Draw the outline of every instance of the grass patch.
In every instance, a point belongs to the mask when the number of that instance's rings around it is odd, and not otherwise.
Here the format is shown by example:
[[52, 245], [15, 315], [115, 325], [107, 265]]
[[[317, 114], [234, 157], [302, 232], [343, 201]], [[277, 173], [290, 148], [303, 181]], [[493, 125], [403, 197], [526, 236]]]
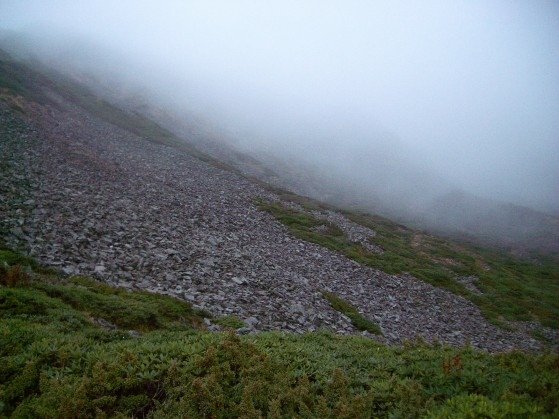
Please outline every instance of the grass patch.
[[228, 315], [230, 316], [225, 316], [215, 319], [214, 322], [215, 323], [225, 328], [233, 329], [237, 329], [241, 328], [245, 326], [245, 323], [240, 319], [236, 316], [232, 315]]
[[[272, 214], [297, 237], [323, 246], [331, 250], [337, 251], [358, 262], [391, 274], [408, 273], [427, 282], [468, 298], [478, 306], [489, 320], [503, 326], [503, 320], [537, 321], [546, 327], [559, 328], [559, 266], [551, 259], [540, 259], [534, 262], [516, 259], [503, 253], [463, 244], [459, 244], [404, 227], [381, 217], [342, 211], [347, 218], [377, 232], [373, 242], [383, 248], [384, 254], [371, 253], [358, 244], [352, 243], [342, 234], [334, 230], [317, 230], [312, 228], [325, 223], [306, 213], [287, 208], [280, 204], [257, 201], [259, 208]], [[458, 276], [473, 276], [480, 278], [478, 284], [483, 294], [477, 295], [470, 292], [454, 279]], [[305, 201], [306, 208], [315, 209], [311, 201]]]
[[35, 260], [29, 257], [25, 256], [21, 254], [5, 248], [0, 248], [0, 265], [8, 266], [12, 266], [19, 265], [24, 267], [28, 267], [32, 269], [37, 269], [39, 266]]
[[43, 274], [53, 274], [55, 271], [49, 268], [45, 268], [41, 266], [32, 258], [26, 256], [18, 252], [15, 252], [5, 247], [0, 240], [0, 284], [7, 286], [14, 286], [21, 282], [25, 282], [28, 278], [28, 273], [32, 271]]
[[121, 328], [142, 331], [147, 331], [159, 329], [179, 330], [190, 329], [194, 327], [201, 328], [201, 319], [210, 315], [202, 311], [193, 309], [187, 302], [157, 294], [141, 291], [132, 292], [118, 288], [114, 288], [87, 278], [75, 277], [61, 283], [37, 283], [32, 286], [48, 296], [57, 299], [92, 318], [101, 318], [110, 322]]
[[[287, 226], [294, 235], [300, 238], [323, 246], [333, 250], [340, 251], [346, 254], [354, 253], [355, 255], [364, 254], [364, 250], [362, 246], [351, 243], [339, 228], [327, 221], [319, 220], [308, 214], [285, 207], [280, 204], [272, 204], [258, 201], [257, 204], [260, 209], [270, 212], [283, 224]], [[321, 226], [328, 227], [324, 229], [315, 229]]]
[[[132, 292], [125, 289], [112, 287], [86, 277], [63, 278], [41, 268], [33, 259], [4, 248], [0, 253], [0, 284], [7, 286], [3, 293], [4, 297], [0, 303], [4, 313], [9, 315], [20, 314], [48, 317], [52, 311], [60, 310], [68, 312], [78, 312], [87, 319], [103, 319], [121, 328], [145, 331], [158, 329], [171, 330], [184, 330], [201, 327], [203, 317], [210, 317], [208, 313], [195, 309], [187, 302], [162, 295], [141, 291]], [[24, 310], [25, 304], [21, 305], [19, 301], [34, 301], [29, 312]], [[5, 281], [13, 273], [17, 273], [21, 279], [13, 281]], [[44, 274], [45, 270], [50, 274]]]
[[379, 326], [362, 315], [353, 305], [334, 294], [329, 292], [322, 292], [324, 297], [331, 305], [335, 310], [340, 312], [347, 316], [358, 330], [367, 331], [374, 334], [381, 335], [382, 332]]

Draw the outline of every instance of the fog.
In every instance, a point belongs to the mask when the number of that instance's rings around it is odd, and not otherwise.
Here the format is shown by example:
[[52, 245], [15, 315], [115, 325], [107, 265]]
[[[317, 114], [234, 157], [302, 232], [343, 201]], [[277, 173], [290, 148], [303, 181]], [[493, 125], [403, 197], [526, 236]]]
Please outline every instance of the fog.
[[480, 197], [506, 201], [559, 215], [559, 23], [559, 3], [552, 1], [424, 1], [420, 2], [316, 1], [57, 1], [1, 1], [0, 24], [4, 44], [72, 73], [87, 73], [101, 85], [140, 96], [173, 115], [202, 121], [235, 147], [268, 161], [282, 161], [295, 171], [291, 177], [307, 172], [335, 189], [412, 210], [448, 191], [462, 190]]

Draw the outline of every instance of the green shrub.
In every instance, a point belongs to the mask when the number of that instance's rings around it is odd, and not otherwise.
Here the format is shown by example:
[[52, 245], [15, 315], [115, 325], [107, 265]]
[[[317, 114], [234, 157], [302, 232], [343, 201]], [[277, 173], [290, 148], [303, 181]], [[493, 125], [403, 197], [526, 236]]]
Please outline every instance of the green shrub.
[[16, 285], [25, 283], [28, 279], [28, 275], [24, 268], [20, 265], [9, 266], [5, 264], [4, 266], [0, 266], [0, 284], [5, 286], [12, 287], [16, 286]]
[[[458, 349], [414, 343], [399, 347], [388, 347], [363, 337], [345, 337], [327, 333], [299, 335], [268, 333], [240, 337], [232, 333], [213, 334], [197, 330], [207, 314], [193, 309], [185, 302], [166, 296], [114, 288], [86, 278], [68, 278], [32, 273], [28, 281], [0, 287], [0, 417], [219, 417], [313, 417], [336, 418], [376, 417], [552, 417], [558, 415], [559, 385], [559, 358], [557, 354], [533, 355], [518, 353], [491, 355], [468, 349]], [[352, 305], [331, 293], [325, 293], [332, 306], [350, 317], [357, 326], [374, 333], [375, 326], [362, 317]], [[101, 327], [96, 319], [112, 321], [118, 328], [108, 330]], [[128, 327], [145, 332], [139, 336], [128, 333]], [[240, 324], [238, 319], [227, 317], [222, 322]]]
[[[253, 417], [418, 417], [428, 414], [434, 417], [460, 416], [469, 410], [501, 417], [515, 413], [526, 416], [552, 415], [559, 397], [559, 360], [557, 355], [529, 355], [520, 353], [490, 355], [470, 350], [411, 344], [401, 348], [387, 347], [362, 337], [343, 337], [328, 333], [298, 335], [268, 333], [239, 337], [232, 333], [211, 334], [194, 329], [202, 317], [174, 298], [111, 288], [84, 278], [69, 280], [35, 275], [29, 283], [12, 288], [0, 287], [0, 415], [18, 417]], [[144, 312], [139, 318], [128, 317], [124, 324], [140, 326], [146, 317], [155, 319], [140, 337], [132, 337], [125, 329], [105, 330], [92, 321], [92, 314], [111, 320], [110, 311], [127, 304]], [[333, 305], [352, 315], [352, 307], [342, 300], [332, 297]]]

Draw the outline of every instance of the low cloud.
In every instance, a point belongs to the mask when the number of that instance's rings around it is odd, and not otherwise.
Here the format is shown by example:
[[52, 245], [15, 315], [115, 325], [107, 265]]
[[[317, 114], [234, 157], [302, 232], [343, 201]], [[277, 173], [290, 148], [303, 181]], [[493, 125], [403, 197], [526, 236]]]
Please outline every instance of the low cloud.
[[275, 2], [237, 1], [119, 1], [49, 1], [7, 1], [0, 6], [4, 45], [26, 53], [70, 73], [88, 74], [98, 83], [128, 95], [137, 94], [179, 118], [195, 118], [224, 133], [223, 139], [249, 154], [286, 160], [362, 197], [394, 203], [413, 209], [453, 189], [485, 197], [510, 202], [553, 213], [559, 213], [559, 66], [559, 6], [553, 2], [521, 2], [481, 1], [435, 2], [287, 1]]

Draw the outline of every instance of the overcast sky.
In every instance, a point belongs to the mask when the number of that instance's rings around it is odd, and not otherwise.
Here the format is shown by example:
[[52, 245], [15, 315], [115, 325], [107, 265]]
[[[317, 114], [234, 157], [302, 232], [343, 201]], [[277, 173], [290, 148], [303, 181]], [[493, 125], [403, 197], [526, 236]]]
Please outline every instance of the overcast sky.
[[[92, 1], [0, 1], [0, 28], [39, 36], [35, 48], [46, 57], [65, 52], [94, 71], [108, 69], [151, 88], [165, 104], [179, 104], [239, 134], [247, 147], [267, 149], [275, 153], [296, 154], [339, 169], [341, 175], [352, 170], [352, 164], [364, 164], [361, 155], [381, 155], [383, 160], [410, 161], [471, 192], [551, 211], [559, 211], [559, 2], [555, 1], [326, 1]], [[80, 43], [86, 40], [97, 46], [90, 49]], [[360, 167], [354, 173], [366, 173], [366, 168]]]

